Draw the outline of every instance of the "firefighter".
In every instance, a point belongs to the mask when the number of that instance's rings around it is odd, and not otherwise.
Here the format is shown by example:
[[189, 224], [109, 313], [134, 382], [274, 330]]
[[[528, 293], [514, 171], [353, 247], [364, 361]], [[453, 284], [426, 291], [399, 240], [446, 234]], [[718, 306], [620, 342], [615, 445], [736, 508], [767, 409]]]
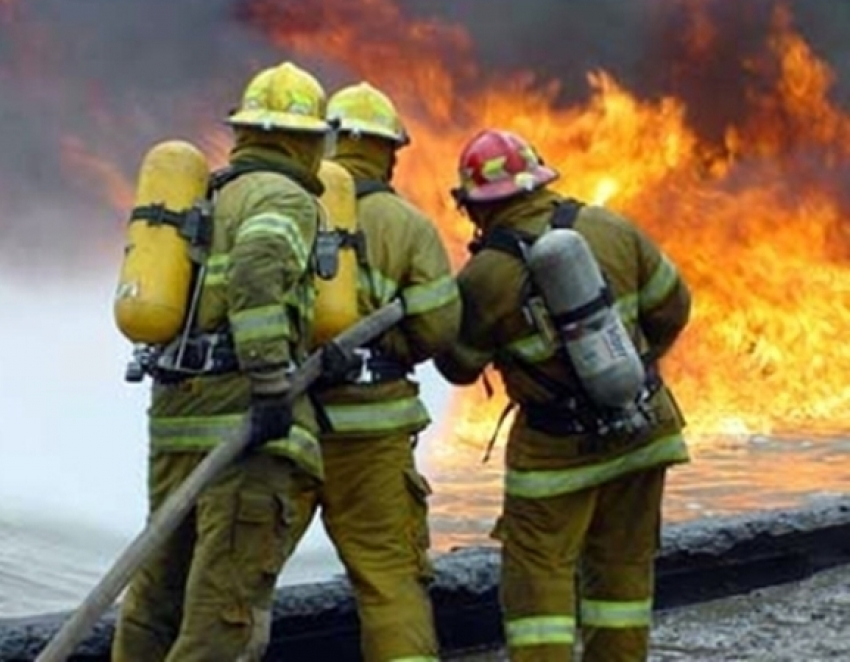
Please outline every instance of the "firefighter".
[[431, 491], [426, 480], [417, 470], [414, 453], [417, 435], [431, 422], [411, 375], [414, 367], [451, 346], [460, 324], [459, 296], [445, 248], [434, 225], [423, 213], [390, 186], [397, 152], [410, 142], [394, 105], [386, 95], [367, 83], [361, 83], [340, 90], [329, 99], [328, 119], [338, 124], [334, 161], [354, 176], [357, 192], [357, 226], [362, 234], [358, 296], [360, 312], [366, 315], [400, 296], [407, 316], [366, 351], [361, 364], [353, 374], [323, 383], [313, 392], [320, 424], [325, 425], [320, 437], [326, 478], [320, 491], [304, 495], [297, 518], [305, 528], [319, 507], [323, 523], [345, 567], [357, 599], [363, 660], [374, 662], [438, 660], [438, 649], [427, 585], [433, 573], [428, 558], [427, 498]]
[[154, 381], [150, 411], [149, 505], [152, 514], [184, 480], [217, 442], [238, 432], [245, 413], [249, 413], [249, 451], [202, 492], [190, 515], [139, 570], [122, 602], [113, 647], [113, 659], [119, 662], [259, 661], [267, 644], [273, 590], [279, 572], [298, 540], [286, 519], [297, 495], [323, 478], [314, 411], [306, 398], [285, 405], [289, 374], [304, 359], [311, 326], [313, 287], [310, 253], [317, 229], [318, 208], [315, 196], [323, 190], [317, 174], [329, 126], [325, 119], [326, 95], [315, 77], [289, 62], [260, 72], [247, 86], [241, 107], [226, 120], [234, 130], [235, 144], [230, 154], [231, 178], [221, 189], [214, 207], [211, 246], [192, 335], [193, 346], [215, 348], [215, 369], [194, 377], [164, 374]]
[[[516, 414], [508, 435], [503, 510], [493, 534], [502, 543], [501, 596], [510, 660], [539, 662], [572, 660], [574, 641], [581, 637], [584, 662], [638, 661], [647, 659], [653, 592], [653, 557], [658, 547], [664, 479], [667, 466], [689, 461], [681, 432], [684, 422], [669, 390], [660, 379], [656, 363], [667, 353], [689, 320], [690, 292], [674, 264], [646, 234], [622, 216], [604, 208], [562, 198], [548, 187], [559, 174], [543, 164], [526, 140], [507, 131], [485, 129], [470, 140], [459, 158], [460, 185], [451, 193], [475, 226], [474, 253], [457, 277], [464, 311], [458, 344], [435, 359], [439, 371], [454, 384], [472, 384], [491, 363], [500, 373]], [[640, 421], [621, 419], [590, 400], [564, 348], [548, 310], [541, 316], [525, 254], [552, 224], [583, 236], [606, 278], [613, 307], [646, 366], [646, 384], [640, 384]]]

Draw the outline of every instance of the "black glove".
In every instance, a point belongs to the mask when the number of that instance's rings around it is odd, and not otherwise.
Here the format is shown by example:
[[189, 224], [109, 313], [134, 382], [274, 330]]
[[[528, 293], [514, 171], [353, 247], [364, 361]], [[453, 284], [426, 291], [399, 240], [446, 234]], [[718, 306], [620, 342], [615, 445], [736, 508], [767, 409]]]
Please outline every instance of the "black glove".
[[322, 363], [322, 374], [320, 380], [321, 384], [332, 385], [347, 381], [353, 381], [357, 379], [362, 369], [363, 363], [362, 355], [352, 352], [346, 352], [332, 341], [323, 346], [321, 355]]
[[285, 394], [256, 394], [251, 397], [249, 440], [245, 450], [257, 450], [270, 441], [277, 440], [288, 437], [293, 423], [293, 417], [291, 405], [287, 402]]

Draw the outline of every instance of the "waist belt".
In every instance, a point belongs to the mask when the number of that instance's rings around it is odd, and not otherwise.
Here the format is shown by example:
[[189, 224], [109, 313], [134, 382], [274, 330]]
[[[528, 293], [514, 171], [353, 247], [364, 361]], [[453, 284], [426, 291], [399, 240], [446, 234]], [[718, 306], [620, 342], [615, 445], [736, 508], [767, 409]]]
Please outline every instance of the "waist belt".
[[[654, 416], [647, 406], [648, 401], [663, 387], [663, 382], [656, 369], [647, 370], [647, 378], [644, 386], [632, 405], [626, 408], [608, 408], [597, 405], [584, 396], [573, 396], [546, 403], [528, 403], [522, 405], [528, 427], [534, 430], [555, 436], [568, 435], [590, 435], [602, 437], [618, 433], [633, 432], [645, 427], [654, 421]], [[587, 451], [599, 450], [594, 448]]]
[[231, 334], [226, 332], [221, 333], [195, 334], [185, 339], [181, 338], [165, 346], [153, 362], [151, 373], [156, 380], [162, 383], [174, 383], [193, 377], [219, 375], [237, 371], [239, 364]]
[[379, 351], [369, 348], [358, 348], [354, 350], [354, 357], [345, 358], [342, 363], [329, 373], [325, 373], [314, 385], [314, 390], [322, 390], [343, 385], [355, 385], [376, 384], [403, 379], [412, 371], [410, 366]]
[[411, 371], [410, 366], [386, 355], [367, 349], [363, 363], [363, 367], [356, 383], [376, 383], [399, 380], [405, 378]]

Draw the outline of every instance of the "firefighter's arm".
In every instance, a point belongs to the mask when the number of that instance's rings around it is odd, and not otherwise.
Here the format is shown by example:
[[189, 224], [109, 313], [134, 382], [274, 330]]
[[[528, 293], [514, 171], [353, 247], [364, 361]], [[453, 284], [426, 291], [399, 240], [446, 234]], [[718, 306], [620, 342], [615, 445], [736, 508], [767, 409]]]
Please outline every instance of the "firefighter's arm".
[[449, 348], [457, 337], [461, 319], [460, 295], [450, 267], [448, 256], [436, 230], [429, 224], [421, 226], [415, 244], [410, 246], [409, 268], [400, 290], [400, 296], [405, 306], [405, 317], [398, 327], [399, 334], [395, 334], [395, 339], [400, 342], [392, 351], [400, 359], [411, 364], [419, 363]]
[[229, 319], [237, 355], [242, 369], [250, 374], [256, 390], [280, 391], [285, 384], [285, 376], [290, 360], [290, 344], [294, 336], [286, 304], [288, 294], [307, 268], [310, 242], [304, 235], [304, 219], [312, 215], [315, 220], [315, 210], [306, 194], [282, 188], [278, 182], [266, 180], [265, 185], [252, 188], [243, 207], [230, 256], [228, 288]]
[[638, 310], [641, 328], [650, 345], [650, 349], [653, 359], [658, 359], [668, 352], [689, 321], [691, 305], [691, 295], [688, 287], [674, 263], [646, 236], [638, 234], [639, 268]]
[[495, 347], [493, 340], [492, 316], [481, 310], [480, 300], [473, 282], [468, 277], [467, 272], [462, 271], [458, 278], [462, 311], [460, 330], [455, 343], [447, 350], [437, 355], [434, 360], [436, 367], [446, 380], [456, 385], [466, 385], [474, 383], [493, 360], [495, 355]]

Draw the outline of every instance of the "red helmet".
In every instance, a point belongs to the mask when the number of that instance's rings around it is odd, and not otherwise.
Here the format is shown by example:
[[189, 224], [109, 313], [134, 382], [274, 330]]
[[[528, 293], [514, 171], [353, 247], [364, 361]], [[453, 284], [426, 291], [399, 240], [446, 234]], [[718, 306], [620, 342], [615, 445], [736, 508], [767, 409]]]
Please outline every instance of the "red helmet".
[[529, 143], [511, 132], [500, 130], [484, 130], [471, 139], [461, 154], [459, 161], [460, 186], [452, 190], [452, 194], [459, 204], [492, 201], [508, 198], [525, 191], [531, 191], [555, 180], [558, 176], [558, 172], [544, 165]]

